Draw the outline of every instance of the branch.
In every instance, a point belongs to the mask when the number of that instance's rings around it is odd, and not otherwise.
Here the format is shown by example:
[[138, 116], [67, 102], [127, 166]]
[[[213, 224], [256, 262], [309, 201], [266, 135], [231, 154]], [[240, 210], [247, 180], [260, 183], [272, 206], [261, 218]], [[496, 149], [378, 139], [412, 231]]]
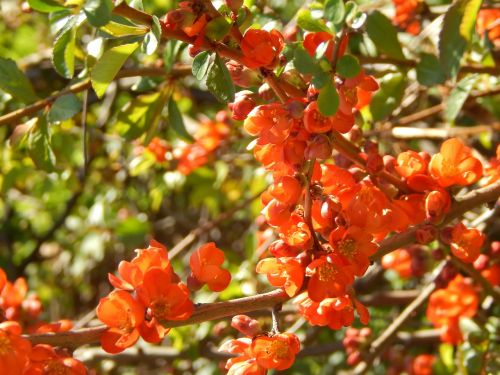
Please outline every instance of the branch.
[[[91, 83], [90, 79], [86, 79], [86, 80], [76, 83], [66, 88], [32, 104], [12, 112], [6, 114], [0, 117], [0, 125], [13, 124], [25, 116], [31, 115], [51, 104], [59, 97], [69, 93], [78, 93], [88, 89], [91, 87]], [[117, 80], [123, 78], [139, 76], [165, 76], [180, 77], [191, 73], [191, 67], [189, 66], [181, 65], [177, 67], [174, 67], [170, 73], [167, 73], [164, 68], [158, 68], [152, 67], [128, 69], [124, 69], [119, 72], [114, 79]]]
[[[461, 216], [466, 212], [479, 205], [498, 200], [500, 193], [500, 181], [497, 181], [496, 183], [477, 189], [457, 198], [450, 211], [439, 227], [443, 227], [455, 219]], [[380, 259], [385, 255], [397, 249], [413, 243], [416, 241], [415, 234], [419, 227], [420, 226], [414, 226], [404, 232], [396, 234], [380, 242], [379, 250], [369, 258], [373, 261], [376, 261]]]
[[394, 339], [397, 334], [397, 332], [413, 314], [416, 310], [420, 308], [423, 304], [437, 288], [436, 280], [447, 263], [446, 261], [442, 261], [437, 267], [433, 273], [432, 282], [423, 288], [420, 293], [382, 333], [370, 345], [368, 349], [368, 355], [364, 361], [357, 365], [354, 370], [354, 374], [357, 375], [365, 374], [371, 367], [374, 361], [382, 352], [386, 346], [388, 344]]
[[468, 127], [438, 128], [426, 128], [404, 127], [395, 127], [391, 129], [372, 132], [368, 132], [368, 136], [374, 133], [378, 133], [382, 135], [388, 135], [394, 138], [403, 139], [414, 139], [418, 138], [431, 139], [446, 139], [452, 137], [465, 137], [479, 134], [485, 132], [491, 132], [500, 131], [500, 123], [495, 123], [491, 125], [480, 125]]

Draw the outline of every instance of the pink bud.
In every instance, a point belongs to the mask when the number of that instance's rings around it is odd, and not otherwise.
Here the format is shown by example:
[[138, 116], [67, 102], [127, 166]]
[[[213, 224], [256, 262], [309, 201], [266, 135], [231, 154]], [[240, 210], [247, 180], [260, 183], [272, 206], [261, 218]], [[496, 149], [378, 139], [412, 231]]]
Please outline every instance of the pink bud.
[[247, 336], [253, 337], [254, 336], [261, 331], [260, 325], [258, 321], [249, 317], [246, 315], [237, 315], [232, 318], [231, 325], [234, 329], [238, 330], [241, 333]]

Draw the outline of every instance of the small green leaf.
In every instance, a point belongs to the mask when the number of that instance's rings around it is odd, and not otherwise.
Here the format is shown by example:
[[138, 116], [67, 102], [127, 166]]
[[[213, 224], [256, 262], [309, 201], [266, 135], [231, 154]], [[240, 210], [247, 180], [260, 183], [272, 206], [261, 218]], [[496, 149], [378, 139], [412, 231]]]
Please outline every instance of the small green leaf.
[[404, 59], [404, 55], [397, 36], [397, 31], [388, 18], [379, 11], [375, 11], [368, 15], [366, 23], [366, 29], [369, 37], [373, 41], [379, 52], [393, 58], [400, 59]]
[[325, 6], [324, 15], [327, 20], [331, 21], [334, 25], [338, 25], [344, 20], [345, 12], [344, 0], [325, 0]]
[[166, 103], [167, 97], [163, 92], [155, 92], [150, 94], [141, 95], [135, 98], [124, 106], [117, 115], [117, 121], [113, 127], [119, 134], [127, 140], [134, 140], [150, 129], [156, 129], [162, 111]]
[[235, 88], [233, 82], [231, 78], [228, 70], [224, 63], [218, 55], [215, 55], [215, 60], [210, 66], [207, 77], [206, 83], [207, 87], [214, 96], [221, 102], [226, 103], [234, 101], [235, 92]]
[[305, 9], [301, 9], [297, 14], [297, 25], [304, 30], [314, 32], [323, 31], [331, 33], [331, 31], [325, 24], [323, 20], [313, 18], [313, 17], [310, 11]]
[[446, 75], [443, 71], [436, 56], [431, 54], [424, 53], [420, 56], [420, 60], [418, 63], [416, 68], [417, 78], [418, 82], [426, 86], [431, 86], [442, 83], [446, 80]]
[[32, 9], [42, 12], [47, 13], [59, 11], [68, 9], [59, 3], [53, 0], [28, 0], [28, 3]]
[[62, 29], [57, 34], [53, 47], [53, 53], [52, 60], [55, 70], [62, 76], [66, 78], [72, 78], [74, 74], [75, 54], [75, 47], [76, 27], [77, 21], [76, 17], [70, 17], [68, 21]]
[[357, 58], [351, 55], [344, 55], [338, 60], [336, 68], [339, 75], [345, 78], [351, 78], [356, 76], [361, 72], [361, 67]]
[[157, 17], [153, 15], [152, 17], [153, 21], [151, 30], [146, 35], [142, 44], [142, 51], [148, 55], [152, 55], [157, 49], [159, 45], [161, 38], [161, 32], [162, 34], [161, 27], [159, 21]]
[[458, 73], [460, 66], [460, 62], [470, 40], [476, 21], [477, 14], [482, 2], [481, 0], [457, 0], [448, 10], [445, 15], [439, 39], [439, 57], [440, 63], [444, 71], [447, 72], [449, 77], [454, 79]]
[[293, 63], [295, 67], [300, 73], [305, 74], [313, 74], [321, 71], [317, 61], [312, 57], [309, 54], [302, 46], [295, 49]]
[[444, 115], [445, 119], [450, 123], [454, 123], [454, 121], [458, 115], [473, 86], [478, 78], [478, 74], [472, 74], [462, 79], [453, 89], [448, 97], [445, 102]]
[[193, 137], [187, 132], [182, 116], [174, 99], [171, 97], [168, 104], [168, 121], [170, 126], [174, 131], [181, 139], [190, 143], [194, 141]]
[[390, 73], [385, 75], [380, 81], [380, 88], [373, 97], [370, 105], [370, 109], [374, 121], [378, 121], [389, 116], [400, 104], [403, 97], [406, 85], [406, 81], [404, 75], [398, 72], [399, 73]]
[[28, 132], [28, 151], [31, 158], [37, 167], [48, 172], [52, 172], [55, 168], [55, 156], [51, 147], [50, 138], [50, 134], [47, 122], [45, 116], [41, 116], [35, 120]]
[[148, 32], [148, 28], [143, 26], [132, 26], [119, 23], [112, 21], [99, 29], [116, 38], [127, 36], [138, 36], [146, 34]]
[[110, 20], [111, 14], [113, 8], [113, 4], [112, 0], [86, 0], [85, 4], [83, 8], [89, 22], [92, 26], [97, 27], [105, 26]]
[[167, 73], [171, 71], [173, 67], [180, 50], [181, 50], [182, 44], [180, 41], [174, 40], [168, 40], [165, 45], [163, 57], [164, 65], [165, 70]]
[[73, 93], [69, 93], [59, 97], [53, 104], [48, 113], [47, 118], [48, 122], [51, 123], [63, 121], [68, 119], [72, 117], [82, 109], [82, 104], [80, 100]]
[[0, 57], [0, 89], [8, 93], [13, 97], [25, 103], [30, 103], [36, 100], [37, 97], [29, 80], [17, 66], [13, 60]]
[[207, 51], [203, 51], [195, 56], [193, 60], [192, 67], [192, 71], [195, 78], [200, 81], [204, 80], [207, 74], [211, 64], [212, 63], [210, 53]]
[[115, 47], [105, 52], [99, 60], [94, 66], [91, 75], [91, 82], [95, 92], [99, 98], [103, 96], [107, 88], [130, 55], [137, 49], [139, 43], [132, 43]]
[[223, 39], [228, 33], [232, 25], [225, 17], [220, 16], [213, 19], [208, 22], [205, 29], [205, 34], [209, 40], [214, 41], [219, 41]]
[[339, 97], [338, 93], [336, 89], [333, 85], [330, 80], [320, 91], [317, 101], [319, 112], [324, 116], [333, 116], [337, 112], [339, 105]]

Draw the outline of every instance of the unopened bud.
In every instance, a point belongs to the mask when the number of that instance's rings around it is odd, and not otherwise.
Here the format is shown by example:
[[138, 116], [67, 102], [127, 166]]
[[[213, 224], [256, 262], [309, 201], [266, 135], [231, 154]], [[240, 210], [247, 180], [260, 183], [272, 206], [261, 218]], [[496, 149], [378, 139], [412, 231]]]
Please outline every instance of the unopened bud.
[[233, 81], [237, 85], [243, 88], [246, 88], [258, 85], [259, 81], [257, 74], [252, 70], [235, 61], [231, 60], [226, 63], [226, 66]]
[[332, 152], [332, 147], [329, 140], [327, 136], [323, 134], [317, 134], [311, 140], [306, 148], [305, 153], [305, 159], [317, 159], [321, 160], [330, 159]]
[[420, 244], [424, 245], [429, 243], [435, 240], [437, 237], [438, 232], [435, 226], [431, 225], [424, 225], [417, 229], [415, 234], [417, 242]]
[[237, 330], [244, 335], [252, 337], [259, 333], [261, 329], [258, 321], [249, 317], [246, 315], [237, 315], [232, 318], [231, 325], [233, 328]]
[[253, 95], [252, 91], [244, 90], [246, 91], [239, 92], [236, 96], [234, 102], [229, 104], [229, 107], [232, 112], [232, 117], [234, 120], [238, 120], [242, 121], [245, 120], [249, 112], [256, 106], [256, 101], [249, 95]]

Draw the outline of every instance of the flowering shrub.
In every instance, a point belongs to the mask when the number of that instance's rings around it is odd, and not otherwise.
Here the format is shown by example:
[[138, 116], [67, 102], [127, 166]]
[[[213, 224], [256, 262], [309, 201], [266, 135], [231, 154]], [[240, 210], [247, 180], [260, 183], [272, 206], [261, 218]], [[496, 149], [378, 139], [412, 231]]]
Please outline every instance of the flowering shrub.
[[[229, 374], [265, 374], [275, 371], [315, 373], [319, 371], [364, 373], [415, 374], [493, 373], [497, 350], [500, 272], [497, 212], [500, 189], [500, 147], [498, 143], [498, 13], [494, 6], [474, 0], [438, 1], [392, 1], [392, 5], [377, 2], [321, 0], [304, 7], [302, 2], [221, 1], [193, 0], [166, 3], [93, 0], [74, 2], [31, 0], [14, 9], [6, 22], [7, 41], [0, 37], [0, 89], [1, 178], [0, 212], [4, 215], [0, 237], [0, 374], [75, 374], [152, 372], [217, 373], [217, 368]], [[10, 49], [11, 39], [20, 44], [25, 32], [45, 38], [39, 30], [51, 31], [50, 61], [42, 64], [46, 51], [32, 51], [44, 56], [25, 56], [28, 46]], [[51, 64], [60, 78], [48, 81], [45, 66]]]

